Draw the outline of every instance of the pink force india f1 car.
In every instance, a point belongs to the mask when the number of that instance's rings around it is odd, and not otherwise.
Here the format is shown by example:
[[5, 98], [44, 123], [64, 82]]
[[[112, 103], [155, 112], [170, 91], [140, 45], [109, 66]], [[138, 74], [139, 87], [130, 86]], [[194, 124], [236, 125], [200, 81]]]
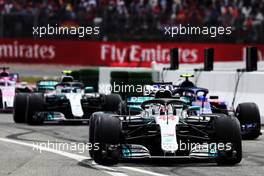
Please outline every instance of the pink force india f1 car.
[[32, 89], [28, 87], [27, 83], [19, 82], [19, 77], [18, 73], [10, 73], [6, 70], [10, 69], [7, 67], [0, 67], [0, 68], [2, 71], [0, 73], [0, 111], [5, 112], [11, 112], [13, 109], [14, 99], [16, 92], [32, 92]]

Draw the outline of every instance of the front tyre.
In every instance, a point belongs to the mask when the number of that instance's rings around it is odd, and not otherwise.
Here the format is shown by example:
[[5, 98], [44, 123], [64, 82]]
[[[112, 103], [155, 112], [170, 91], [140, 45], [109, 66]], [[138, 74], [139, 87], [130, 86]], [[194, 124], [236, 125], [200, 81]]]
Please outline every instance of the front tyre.
[[113, 112], [117, 112], [119, 111], [120, 103], [122, 103], [122, 99], [120, 95], [116, 94], [108, 94], [110, 95], [106, 95], [104, 96], [104, 100], [103, 109], [101, 110], [106, 111]]
[[260, 115], [258, 107], [255, 103], [242, 103], [238, 105], [236, 111], [236, 116], [240, 122], [241, 126], [242, 137], [245, 139], [250, 139], [252, 140], [258, 138], [261, 133], [261, 124]]
[[14, 102], [14, 109], [13, 118], [15, 123], [25, 123], [26, 121], [26, 116], [25, 118], [26, 112], [27, 98], [28, 94], [26, 93], [18, 93], [15, 95]]
[[99, 144], [99, 149], [93, 151], [93, 155], [92, 157], [96, 163], [104, 165], [113, 165], [118, 163], [120, 156], [120, 151], [118, 147], [119, 142], [120, 144], [121, 128], [121, 124], [120, 119], [109, 114], [102, 114], [98, 116], [94, 116], [93, 121], [94, 126], [93, 133], [94, 137], [93, 139], [95, 144]]
[[[238, 163], [242, 160], [242, 140], [240, 128], [240, 124], [237, 118], [230, 116], [232, 117], [222, 114], [219, 115], [219, 116], [214, 119], [215, 137], [216, 142], [218, 149], [216, 161], [219, 165], [234, 165]], [[224, 143], [224, 147], [225, 148], [220, 150], [220, 145], [222, 145], [222, 147]]]
[[45, 106], [43, 94], [39, 93], [34, 93], [27, 96], [26, 111], [26, 122], [31, 125], [39, 125], [43, 123], [43, 119], [42, 119], [39, 117], [37, 115], [38, 112], [43, 112], [44, 110], [44, 106]]

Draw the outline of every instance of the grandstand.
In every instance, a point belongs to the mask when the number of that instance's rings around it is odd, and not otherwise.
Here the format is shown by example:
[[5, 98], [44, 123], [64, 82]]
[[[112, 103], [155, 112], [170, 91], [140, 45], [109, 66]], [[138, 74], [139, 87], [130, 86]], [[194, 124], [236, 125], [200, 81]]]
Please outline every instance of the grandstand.
[[[96, 37], [92, 36], [87, 36], [83, 39], [90, 40], [117, 41], [162, 41], [193, 42], [215, 42], [242, 43], [264, 43], [264, 0], [0, 0], [0, 38], [32, 38], [32, 27], [37, 26], [53, 25], [66, 26], [100, 26], [101, 31], [100, 36]], [[215, 38], [206, 37], [198, 35], [191, 36], [180, 36], [176, 38], [170, 38], [164, 35], [164, 26], [176, 26], [180, 24], [195, 26], [232, 26], [232, 35], [226, 36], [219, 36]], [[46, 36], [46, 38], [73, 39], [77, 38], [73, 36]]]

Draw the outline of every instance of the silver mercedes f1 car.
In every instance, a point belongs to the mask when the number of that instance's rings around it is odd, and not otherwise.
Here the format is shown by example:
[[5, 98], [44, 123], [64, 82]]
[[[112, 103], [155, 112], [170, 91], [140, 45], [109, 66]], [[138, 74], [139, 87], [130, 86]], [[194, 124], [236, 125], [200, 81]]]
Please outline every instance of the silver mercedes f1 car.
[[90, 120], [89, 137], [89, 142], [93, 144], [97, 143], [99, 148], [90, 151], [90, 155], [97, 163], [107, 165], [117, 164], [119, 161], [133, 159], [152, 159], [156, 158], [167, 159], [190, 158], [207, 159], [211, 159], [222, 165], [233, 165], [239, 163], [242, 158], [242, 151], [240, 127], [240, 123], [236, 117], [223, 114], [201, 114], [200, 106], [191, 106], [185, 101], [180, 99], [162, 98], [157, 98], [145, 101], [141, 104], [142, 112], [137, 115], [118, 115], [107, 112], [94, 112]]
[[37, 82], [39, 91], [31, 93], [17, 93], [15, 97], [14, 104], [14, 109], [13, 116], [15, 123], [27, 123], [33, 125], [39, 125], [45, 122], [58, 122], [81, 123], [85, 122], [87, 123], [92, 113], [98, 111], [104, 110], [105, 111], [117, 112], [120, 102], [122, 101], [120, 96], [116, 94], [105, 95], [94, 92], [92, 87], [86, 87], [80, 82], [74, 81], [73, 78], [66, 76], [62, 82], [55, 84], [57, 82], [51, 81], [47, 81]]

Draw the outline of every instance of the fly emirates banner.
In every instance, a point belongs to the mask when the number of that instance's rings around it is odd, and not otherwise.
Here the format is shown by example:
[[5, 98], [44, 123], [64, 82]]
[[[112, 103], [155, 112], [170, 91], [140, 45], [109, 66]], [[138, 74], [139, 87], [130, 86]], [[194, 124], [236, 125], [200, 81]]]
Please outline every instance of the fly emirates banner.
[[[2, 39], [0, 41], [0, 62], [17, 63], [30, 63], [35, 64], [39, 63], [46, 64], [82, 65], [93, 66], [134, 66], [149, 67], [154, 59], [158, 63], [170, 63], [170, 48], [179, 48], [179, 62], [189, 64], [202, 63], [204, 60], [204, 48], [215, 48], [215, 61], [242, 61], [245, 56], [245, 48], [249, 45], [239, 44], [227, 44], [223, 43], [219, 44], [209, 44], [205, 43], [201, 44], [195, 43], [182, 43], [150, 42], [146, 43], [140, 42], [106, 42], [84, 41], [56, 40], [24, 40]], [[264, 60], [264, 45], [253, 45], [258, 47], [258, 54], [259, 60]]]

